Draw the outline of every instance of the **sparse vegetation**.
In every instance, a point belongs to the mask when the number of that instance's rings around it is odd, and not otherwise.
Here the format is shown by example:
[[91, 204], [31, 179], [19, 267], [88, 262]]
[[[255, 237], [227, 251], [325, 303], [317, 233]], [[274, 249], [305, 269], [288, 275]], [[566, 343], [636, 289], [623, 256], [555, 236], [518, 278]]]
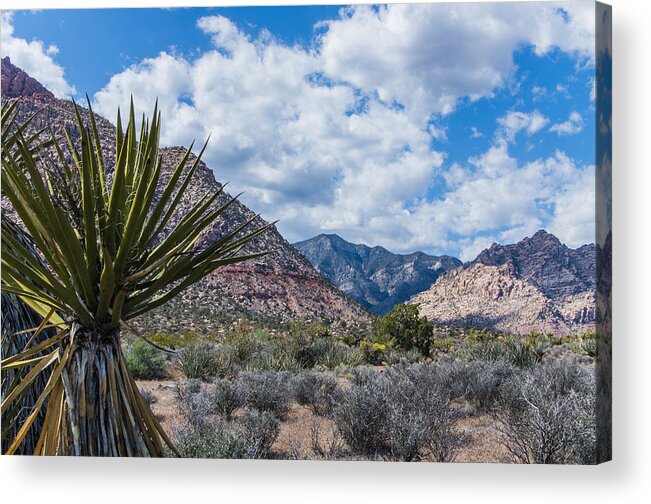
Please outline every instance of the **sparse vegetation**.
[[[185, 428], [174, 434], [184, 454], [212, 453], [245, 458], [294, 458], [455, 461], [474, 440], [463, 426], [467, 419], [482, 418], [490, 424], [495, 445], [504, 447], [500, 460], [507, 456], [518, 463], [593, 463], [595, 451], [594, 406], [594, 372], [586, 366], [586, 354], [578, 351], [573, 359], [570, 341], [584, 341], [583, 337], [559, 343], [548, 335], [533, 334], [520, 338], [476, 330], [456, 337], [445, 352], [439, 347], [434, 360], [424, 358], [418, 349], [405, 350], [375, 342], [382, 355], [381, 361], [364, 354], [364, 339], [352, 347], [318, 327], [302, 322], [293, 328], [294, 334], [261, 331], [241, 324], [218, 345], [208, 343], [215, 355], [222, 355], [223, 366], [213, 367], [214, 380], [189, 380], [179, 386], [178, 401]], [[288, 414], [292, 402], [313, 414], [305, 453], [296, 439], [288, 438], [276, 446], [284, 422], [295, 422]], [[342, 367], [341, 360], [330, 372], [326, 356], [345, 355], [346, 350], [360, 356], [355, 365]], [[290, 370], [282, 360], [296, 364]], [[205, 439], [205, 450], [197, 446]], [[289, 350], [281, 345], [289, 341]], [[193, 342], [184, 351], [195, 348]], [[545, 357], [552, 348], [553, 357]], [[308, 345], [301, 352], [299, 344]]]

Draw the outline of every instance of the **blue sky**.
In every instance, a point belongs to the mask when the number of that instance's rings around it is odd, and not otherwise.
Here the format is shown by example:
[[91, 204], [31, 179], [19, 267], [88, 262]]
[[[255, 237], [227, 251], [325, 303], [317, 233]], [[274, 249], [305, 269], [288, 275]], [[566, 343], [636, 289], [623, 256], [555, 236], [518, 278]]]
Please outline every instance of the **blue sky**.
[[212, 134], [205, 160], [220, 181], [231, 181], [231, 191], [245, 190], [244, 202], [270, 220], [280, 219], [279, 230], [292, 242], [324, 232], [339, 234], [347, 240], [382, 246], [398, 252], [420, 250], [471, 259], [492, 242], [512, 243], [544, 227], [573, 247], [594, 240], [594, 3], [580, 2], [499, 4], [435, 4], [349, 7], [319, 6], [239, 8], [52, 10], [3, 13], [2, 52], [61, 97], [90, 95], [96, 110], [113, 121], [118, 106], [125, 106], [132, 94], [139, 109], [149, 111], [156, 96], [161, 102], [165, 145], [185, 144]]

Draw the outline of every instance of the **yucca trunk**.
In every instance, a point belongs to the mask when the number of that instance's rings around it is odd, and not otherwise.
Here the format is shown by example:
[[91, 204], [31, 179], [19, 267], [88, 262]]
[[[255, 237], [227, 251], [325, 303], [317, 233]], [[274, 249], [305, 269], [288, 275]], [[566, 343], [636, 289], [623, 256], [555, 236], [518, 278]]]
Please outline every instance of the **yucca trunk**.
[[[2, 292], [1, 297], [1, 315], [2, 337], [1, 354], [3, 359], [18, 354], [31, 342], [37, 345], [46, 339], [53, 336], [55, 331], [51, 328], [44, 329], [35, 338], [29, 330], [39, 325], [43, 321], [40, 317], [15, 295]], [[15, 438], [21, 426], [32, 410], [47, 382], [47, 376], [40, 374], [34, 381], [32, 386], [26, 390], [19, 400], [12, 407], [16, 412], [15, 416], [11, 414], [3, 415], [1, 452], [6, 453], [10, 440]], [[41, 411], [24, 440], [16, 452], [18, 454], [33, 454], [43, 423], [44, 411]], [[27, 371], [23, 369], [6, 370], [2, 374], [1, 387], [2, 397], [6, 396], [10, 391], [12, 387], [26, 375]]]
[[[57, 451], [60, 455], [93, 456], [152, 456], [159, 457], [164, 455], [160, 428], [149, 407], [142, 397], [128, 369], [121, 349], [119, 330], [106, 335], [77, 325], [71, 332], [69, 355], [61, 376], [62, 388], [62, 402], [59, 413], [56, 408], [51, 413], [55, 415], [61, 414], [61, 434]], [[62, 355], [67, 354], [66, 349], [62, 347]]]

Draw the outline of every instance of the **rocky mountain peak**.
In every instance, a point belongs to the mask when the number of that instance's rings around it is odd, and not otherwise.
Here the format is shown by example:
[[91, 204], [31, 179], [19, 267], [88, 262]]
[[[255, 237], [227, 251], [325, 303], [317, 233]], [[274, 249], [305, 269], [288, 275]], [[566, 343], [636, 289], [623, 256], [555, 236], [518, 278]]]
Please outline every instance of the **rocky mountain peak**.
[[353, 244], [335, 234], [321, 235], [293, 245], [306, 257], [315, 268], [341, 290], [376, 314], [383, 314], [389, 311], [395, 304], [406, 301], [413, 295], [430, 287], [441, 274], [450, 269], [462, 265], [458, 259], [447, 256], [431, 256], [418, 251], [408, 254], [395, 254], [380, 246], [371, 247], [363, 244]]
[[551, 233], [541, 230], [513, 244], [504, 245], [494, 244], [480, 253], [477, 258], [461, 267], [442, 275], [430, 289], [414, 297], [411, 301], [421, 303], [421, 311], [432, 320], [444, 325], [482, 327], [508, 332], [525, 333], [534, 330], [558, 333], [566, 333], [592, 327], [595, 320], [595, 247], [592, 243], [571, 250]]
[[13, 64], [7, 55], [1, 62], [1, 92], [3, 98], [14, 98], [28, 96], [43, 100], [51, 100], [55, 99], [54, 95], [35, 79], [31, 77], [21, 69]]

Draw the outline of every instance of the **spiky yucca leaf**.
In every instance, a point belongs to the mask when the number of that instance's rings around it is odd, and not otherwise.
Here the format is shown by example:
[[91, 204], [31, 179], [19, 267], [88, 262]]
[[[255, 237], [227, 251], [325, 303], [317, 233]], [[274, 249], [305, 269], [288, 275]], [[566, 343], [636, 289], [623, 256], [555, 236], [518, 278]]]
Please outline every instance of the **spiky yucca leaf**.
[[[19, 392], [28, 388], [30, 379], [43, 372], [50, 375], [44, 391], [6, 453], [14, 453], [40, 410], [47, 403], [44, 426], [35, 451], [45, 454], [114, 455], [162, 455], [161, 437], [169, 441], [146, 405], [125, 365], [119, 343], [119, 330], [131, 319], [157, 307], [219, 267], [262, 256], [265, 252], [241, 254], [243, 246], [274, 224], [269, 224], [251, 230], [254, 218], [202, 250], [195, 245], [200, 236], [237, 198], [229, 198], [225, 204], [215, 205], [222, 190], [205, 194], [177, 223], [169, 233], [164, 232], [199, 164], [205, 145], [191, 165], [188, 152], [175, 169], [157, 201], [154, 197], [161, 178], [162, 162], [158, 152], [161, 118], [156, 105], [150, 122], [144, 120], [137, 136], [133, 102], [125, 129], [118, 114], [116, 160], [112, 183], [109, 188], [95, 120], [89, 102], [90, 126], [84, 125], [76, 105], [75, 110], [81, 138], [79, 148], [67, 137], [72, 164], [52, 134], [57, 161], [50, 165], [35, 155], [23, 133], [24, 128], [17, 128], [13, 143], [2, 148], [2, 189], [27, 229], [43, 261], [38, 260], [2, 226], [2, 288], [64, 322], [62, 330], [54, 337], [4, 360], [2, 366], [27, 368], [26, 382], [15, 386]], [[19, 394], [10, 392], [2, 402], [2, 414], [10, 412], [13, 399]]]

